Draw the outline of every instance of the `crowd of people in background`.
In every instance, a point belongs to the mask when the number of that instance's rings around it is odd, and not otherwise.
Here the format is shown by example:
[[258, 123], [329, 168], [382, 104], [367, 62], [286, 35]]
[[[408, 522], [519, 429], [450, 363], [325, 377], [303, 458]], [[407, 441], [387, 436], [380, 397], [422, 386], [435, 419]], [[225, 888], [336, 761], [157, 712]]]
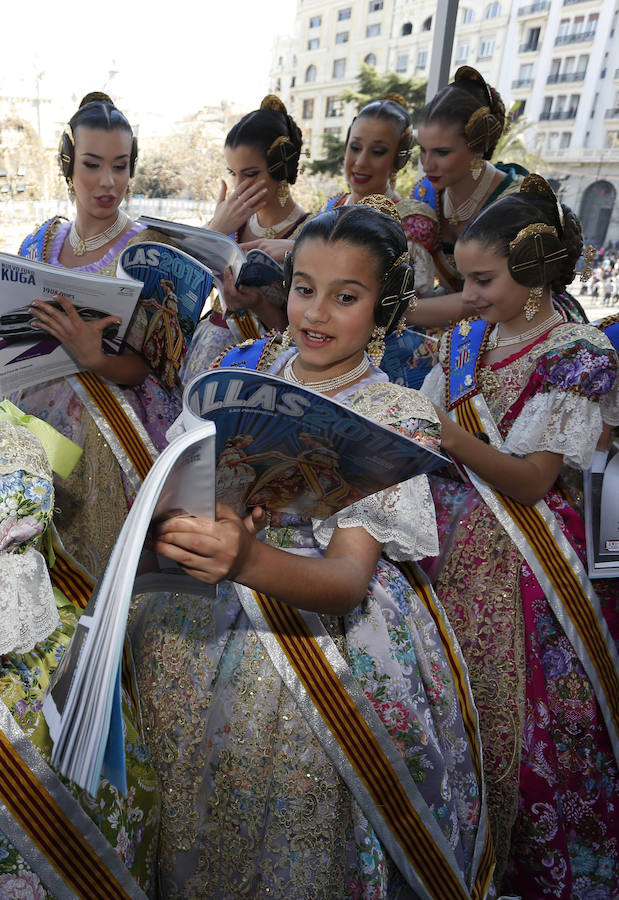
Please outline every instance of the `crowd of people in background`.
[[614, 246], [612, 244], [599, 248], [593, 267], [592, 278], [582, 286], [581, 293], [591, 299], [592, 305], [611, 306], [619, 305], [619, 242], [615, 242]]

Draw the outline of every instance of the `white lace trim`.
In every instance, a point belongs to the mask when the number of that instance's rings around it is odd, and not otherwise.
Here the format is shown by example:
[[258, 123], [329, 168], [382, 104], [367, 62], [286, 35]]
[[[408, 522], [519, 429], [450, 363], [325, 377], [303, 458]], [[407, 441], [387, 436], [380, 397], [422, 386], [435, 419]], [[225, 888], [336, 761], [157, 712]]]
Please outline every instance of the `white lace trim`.
[[40, 442], [36, 436], [23, 426], [17, 426], [8, 420], [0, 420], [0, 475], [6, 475], [21, 470], [51, 481], [53, 476], [47, 455]]
[[440, 362], [432, 368], [426, 377], [420, 389], [424, 396], [443, 410], [445, 406], [445, 375]]
[[2, 625], [0, 632], [0, 655], [11, 652], [26, 653], [33, 649], [34, 645], [49, 636], [60, 624], [54, 594], [45, 560], [39, 552], [30, 548], [24, 554], [8, 553], [0, 553], [0, 618]]
[[602, 418], [599, 404], [574, 393], [555, 390], [546, 393], [534, 395], [525, 403], [521, 412], [513, 424], [502, 448], [504, 452], [521, 456], [540, 451], [550, 451], [562, 455], [565, 463], [577, 468], [586, 469], [590, 467], [593, 453], [602, 429]]
[[362, 527], [383, 546], [385, 553], [396, 561], [415, 560], [438, 555], [438, 539], [434, 505], [426, 476], [421, 475], [365, 498], [340, 511], [325, 521], [313, 520], [314, 536], [323, 550], [327, 547], [336, 528]]

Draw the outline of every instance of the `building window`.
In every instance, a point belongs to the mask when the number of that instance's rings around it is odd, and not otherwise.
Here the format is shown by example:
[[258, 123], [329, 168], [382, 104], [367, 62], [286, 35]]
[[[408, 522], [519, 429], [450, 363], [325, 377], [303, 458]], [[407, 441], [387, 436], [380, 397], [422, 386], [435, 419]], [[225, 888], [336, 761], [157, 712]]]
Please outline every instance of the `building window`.
[[307, 47], [308, 51], [315, 50], [319, 48], [319, 38], [313, 38], [308, 40], [308, 42]]
[[366, 26], [366, 37], [374, 37], [380, 35], [381, 27], [380, 22], [375, 24], [371, 24]]
[[404, 36], [409, 35], [412, 33], [413, 27], [411, 22], [407, 22], [402, 25], [401, 31], [401, 35]]
[[325, 135], [329, 135], [335, 138], [341, 138], [341, 127], [327, 127], [323, 130]]
[[396, 59], [395, 71], [399, 73], [406, 73], [408, 66], [409, 58], [408, 54], [399, 54]]
[[569, 148], [571, 141], [571, 132], [561, 132], [559, 147], [562, 149]]
[[597, 26], [599, 18], [599, 13], [593, 13], [589, 15], [587, 25], [587, 31], [591, 33], [595, 33]]
[[283, 61], [284, 63], [283, 56], [279, 56], [278, 61], [278, 65], [280, 68], [283, 67]]
[[495, 44], [495, 39], [489, 39], [481, 42], [478, 55], [478, 59], [484, 59], [492, 57], [494, 52]]
[[310, 28], [313, 28], [320, 27], [321, 23], [321, 17], [322, 16], [318, 15], [310, 18], [309, 25]]
[[427, 62], [427, 51], [426, 50], [422, 51], [419, 51], [417, 55], [416, 68], [419, 69], [425, 69]]
[[303, 101], [302, 118], [305, 119], [310, 119], [313, 117], [314, 105], [314, 99], [306, 99]]
[[474, 13], [473, 9], [467, 8], [462, 10], [462, 24], [468, 24], [474, 21]]
[[432, 18], [430, 15], [423, 23], [422, 27], [422, 31], [426, 32], [431, 30], [432, 26]]
[[317, 70], [315, 65], [311, 65], [306, 69], [305, 76], [305, 82], [312, 82], [316, 80]]
[[331, 118], [343, 116], [343, 101], [338, 97], [333, 96], [331, 97], [327, 97], [325, 114], [326, 118]]
[[292, 76], [290, 82], [290, 88], [295, 87], [296, 81], [296, 76]]
[[456, 55], [456, 61], [460, 62], [465, 60], [468, 58], [470, 47], [469, 43], [463, 43], [458, 45]]
[[490, 19], [498, 17], [500, 14], [501, 7], [499, 2], [492, 2], [486, 9], [484, 16], [485, 19]]
[[339, 10], [338, 12], [337, 19], [338, 21], [342, 21], [347, 20], [351, 18], [351, 7], [347, 7]]
[[337, 59], [333, 61], [332, 78], [344, 78], [345, 74], [346, 60], [344, 59]]
[[281, 90], [281, 78], [277, 77], [276, 82], [275, 88], [276, 92], [280, 92]]
[[340, 44], [347, 43], [349, 39], [349, 33], [350, 32], [346, 31], [336, 33], [335, 42], [336, 44]]
[[372, 67], [376, 67], [377, 63], [377, 56], [373, 53], [368, 53], [364, 59], [364, 63], [368, 66]]
[[383, 9], [383, 0], [369, 0], [369, 4], [368, 8], [370, 13], [378, 11]]

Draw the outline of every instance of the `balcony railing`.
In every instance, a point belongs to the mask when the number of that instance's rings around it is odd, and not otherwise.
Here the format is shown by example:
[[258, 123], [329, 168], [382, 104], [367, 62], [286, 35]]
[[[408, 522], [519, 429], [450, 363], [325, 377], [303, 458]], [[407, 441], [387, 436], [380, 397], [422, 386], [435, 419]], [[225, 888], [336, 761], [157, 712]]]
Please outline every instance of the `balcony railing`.
[[519, 53], [537, 52], [538, 48], [538, 42], [533, 43], [527, 43], [519, 45]]
[[549, 8], [549, 4], [548, 0], [539, 0], [527, 6], [519, 7], [517, 14], [519, 16], [528, 16], [543, 12]]
[[566, 6], [575, 4], [583, 2], [589, 2], [589, 0], [563, 0], [563, 5]]
[[605, 118], [607, 119], [612, 118], [619, 118], [619, 107], [614, 107], [616, 108], [611, 108], [606, 110], [605, 114]]
[[558, 120], [568, 120], [575, 119], [578, 111], [574, 109], [569, 110], [551, 111], [542, 111], [540, 118], [541, 121]]
[[555, 73], [548, 76], [547, 83], [551, 84], [584, 81], [586, 73], [585, 71], [575, 72]]
[[524, 79], [520, 79], [512, 81], [512, 88], [515, 89], [524, 88], [528, 87], [532, 84], [533, 80], [532, 78], [528, 78]]
[[579, 32], [563, 35], [559, 35], [555, 40], [555, 45], [559, 45], [575, 43], [588, 41], [592, 41], [595, 36], [595, 29], [592, 30]]

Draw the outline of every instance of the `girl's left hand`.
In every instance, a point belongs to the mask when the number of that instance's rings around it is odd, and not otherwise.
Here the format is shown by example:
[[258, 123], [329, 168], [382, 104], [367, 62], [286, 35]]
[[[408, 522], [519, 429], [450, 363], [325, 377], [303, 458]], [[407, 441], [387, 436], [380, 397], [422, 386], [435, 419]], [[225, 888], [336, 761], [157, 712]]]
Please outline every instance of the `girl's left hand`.
[[102, 335], [105, 328], [113, 324], [120, 324], [122, 320], [115, 316], [107, 316], [93, 322], [85, 322], [70, 301], [61, 294], [55, 294], [54, 299], [62, 309], [59, 309], [47, 301], [36, 299], [31, 302], [30, 310], [37, 319], [36, 326], [56, 338], [73, 358], [84, 368], [94, 370], [100, 362], [103, 355], [102, 346]]
[[208, 584], [215, 584], [226, 579], [235, 580], [249, 560], [253, 546], [257, 543], [251, 531], [255, 527], [252, 523], [253, 515], [244, 522], [229, 505], [217, 504], [215, 520], [193, 517], [173, 517], [159, 524], [156, 531], [154, 547], [155, 551], [178, 563], [188, 574]]

